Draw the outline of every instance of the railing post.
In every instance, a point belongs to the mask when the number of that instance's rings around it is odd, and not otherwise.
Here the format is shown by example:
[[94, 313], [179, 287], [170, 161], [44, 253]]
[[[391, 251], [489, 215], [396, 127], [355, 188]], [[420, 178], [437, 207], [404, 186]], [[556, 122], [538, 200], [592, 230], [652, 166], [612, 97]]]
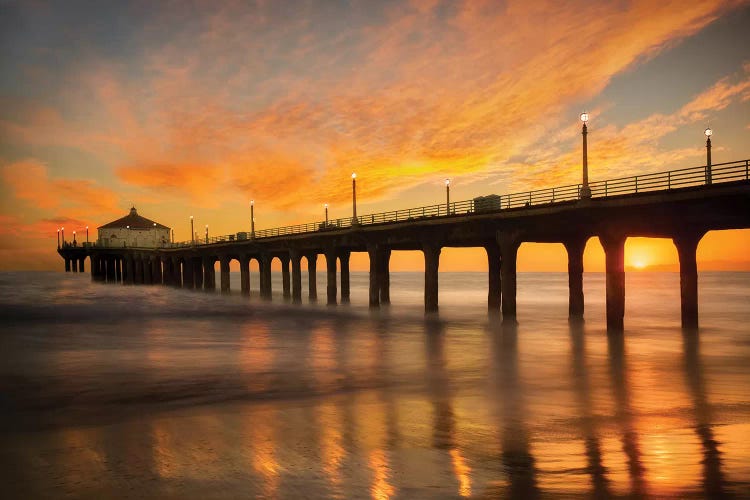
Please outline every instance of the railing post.
[[635, 176], [635, 192], [637, 195], [638, 191], [638, 176]]
[[668, 190], [672, 189], [671, 188], [671, 171], [669, 171], [668, 174]]
[[604, 184], [605, 188], [605, 198], [608, 197], [608, 183], [605, 179], [605, 186]]
[[750, 160], [746, 160], [746, 180], [750, 180]]
[[553, 186], [552, 191], [552, 203], [554, 203], [555, 199], [555, 189]]

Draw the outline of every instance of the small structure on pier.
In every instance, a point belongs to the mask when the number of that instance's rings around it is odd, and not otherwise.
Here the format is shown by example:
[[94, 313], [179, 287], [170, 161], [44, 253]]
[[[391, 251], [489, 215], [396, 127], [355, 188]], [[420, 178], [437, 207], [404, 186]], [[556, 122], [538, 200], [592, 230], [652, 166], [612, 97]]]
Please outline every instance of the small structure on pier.
[[126, 247], [153, 248], [165, 247], [170, 241], [170, 228], [139, 215], [133, 205], [128, 215], [99, 227], [98, 232], [98, 246], [120, 248]]

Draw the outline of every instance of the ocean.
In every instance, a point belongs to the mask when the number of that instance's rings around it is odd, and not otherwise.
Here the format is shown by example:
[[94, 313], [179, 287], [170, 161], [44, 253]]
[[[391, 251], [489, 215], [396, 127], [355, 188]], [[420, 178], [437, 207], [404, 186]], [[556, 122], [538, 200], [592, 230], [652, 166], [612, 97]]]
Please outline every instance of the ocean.
[[231, 273], [233, 292], [227, 295], [154, 286], [127, 286], [92, 283], [88, 274], [0, 272], [0, 470], [4, 498], [378, 498], [563, 498], [654, 497], [699, 498], [750, 497], [750, 273], [699, 273], [700, 331], [681, 329], [678, 273], [627, 273], [625, 332], [606, 334], [604, 274], [584, 274], [585, 323], [568, 323], [566, 273], [520, 273], [518, 277], [518, 325], [487, 314], [487, 273], [440, 273], [440, 314], [423, 316], [423, 273], [391, 273], [391, 306], [372, 311], [367, 308], [367, 273], [352, 272], [350, 305], [325, 306], [325, 272], [318, 272], [319, 303], [307, 303], [304, 271], [302, 306], [283, 301], [279, 275], [274, 274], [274, 302], [262, 302], [257, 293], [257, 274], [252, 274], [252, 296], [239, 295], [239, 274]]

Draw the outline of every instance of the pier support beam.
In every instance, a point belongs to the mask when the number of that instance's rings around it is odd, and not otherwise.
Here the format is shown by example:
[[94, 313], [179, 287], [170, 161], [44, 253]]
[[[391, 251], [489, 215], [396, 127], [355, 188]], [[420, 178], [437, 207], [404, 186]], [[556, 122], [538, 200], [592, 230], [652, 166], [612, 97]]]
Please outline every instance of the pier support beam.
[[624, 327], [625, 287], [624, 254], [624, 246], [627, 236], [620, 234], [608, 234], [599, 236], [600, 240], [605, 252], [606, 266], [606, 303], [607, 329], [610, 331], [622, 331]]
[[65, 272], [70, 272], [71, 270], [71, 259], [67, 258], [64, 259], [65, 265]]
[[[122, 283], [124, 279], [123, 274], [123, 259], [120, 257], [114, 257], [115, 277], [115, 282]], [[100, 263], [101, 266], [101, 260]]]
[[70, 259], [72, 266], [72, 272], [77, 273], [78, 271], [78, 259], [74, 258]]
[[105, 259], [106, 271], [106, 281], [111, 283], [115, 282], [116, 278], [115, 264], [116, 260], [114, 257], [109, 257]]
[[379, 292], [380, 304], [385, 305], [390, 305], [390, 275], [389, 266], [391, 254], [391, 249], [381, 247], [378, 253], [378, 266], [377, 270], [378, 274]]
[[676, 235], [672, 238], [678, 252], [680, 267], [681, 322], [683, 328], [687, 328], [694, 329], [698, 327], [698, 281], [696, 257], [697, 246], [705, 233], [703, 230], [698, 232], [687, 232]]
[[337, 296], [336, 263], [337, 257], [335, 251], [331, 250], [325, 253], [327, 272], [327, 305], [337, 305]]
[[204, 290], [215, 290], [216, 286], [215, 277], [215, 268], [214, 268], [216, 259], [213, 257], [204, 257], [203, 261], [204, 275]]
[[248, 256], [241, 256], [239, 260], [241, 280], [241, 295], [250, 295], [250, 269], [249, 264], [250, 260]]
[[316, 277], [317, 259], [318, 255], [316, 253], [306, 254], [308, 273], [308, 288], [309, 300], [310, 302], [317, 301], [317, 275]]
[[222, 293], [230, 293], [230, 259], [227, 257], [222, 257], [220, 260], [220, 284]]
[[583, 319], [584, 315], [583, 271], [583, 255], [588, 237], [577, 236], [569, 239], [563, 242], [567, 252], [568, 258], [569, 303], [569, 319]]
[[504, 322], [516, 322], [517, 307], [516, 307], [517, 279], [517, 253], [521, 243], [520, 235], [515, 232], [510, 233], [498, 233], [496, 239], [499, 246], [501, 258], [501, 306]]
[[501, 257], [499, 244], [492, 242], [485, 245], [488, 261], [488, 311], [495, 313], [499, 313], [501, 309], [502, 286], [501, 269]]
[[302, 303], [301, 296], [302, 298], [301, 267], [301, 255], [295, 250], [291, 250], [290, 253], [292, 280], [292, 299], [293, 303], [298, 304]]
[[134, 259], [134, 284], [143, 284], [143, 262], [141, 256], [136, 256]]
[[195, 288], [199, 290], [203, 289], [204, 281], [203, 262], [201, 258], [193, 258], [192, 263], [194, 272], [194, 276]]
[[434, 312], [438, 311], [438, 296], [439, 286], [438, 282], [439, 258], [441, 251], [441, 247], [433, 244], [423, 244], [422, 248], [425, 260], [425, 287], [424, 292], [425, 312]]
[[81, 273], [85, 272], [85, 257], [84, 257], [79, 260], [79, 264], [78, 268]]
[[153, 284], [153, 277], [152, 270], [153, 272], [153, 267], [151, 263], [151, 256], [145, 256], [142, 258], [143, 262], [143, 268], [144, 284], [149, 284], [149, 285]]
[[282, 294], [284, 299], [288, 301], [291, 297], [290, 276], [290, 259], [288, 255], [281, 255], [279, 259], [281, 263], [282, 277]]
[[260, 279], [261, 297], [267, 300], [271, 300], [272, 296], [272, 292], [271, 257], [267, 254], [262, 255], [259, 263], [260, 271]]
[[339, 253], [339, 258], [341, 273], [340, 279], [341, 281], [341, 303], [350, 303], [350, 272], [349, 268], [350, 256], [350, 251], [346, 250]]
[[382, 274], [380, 269], [381, 261], [381, 251], [377, 245], [368, 245], [367, 250], [369, 258], [369, 308], [380, 308], [380, 294], [381, 290], [380, 281]]
[[123, 269], [125, 277], [125, 284], [134, 284], [135, 276], [134, 260], [132, 256], [129, 255], [123, 259], [123, 263], [127, 270]]
[[171, 285], [178, 288], [182, 287], [182, 278], [181, 259], [177, 257], [173, 257], [171, 260]]
[[191, 258], [188, 257], [183, 259], [182, 266], [182, 284], [183, 288], [192, 289], [195, 287], [194, 280], [194, 267]]

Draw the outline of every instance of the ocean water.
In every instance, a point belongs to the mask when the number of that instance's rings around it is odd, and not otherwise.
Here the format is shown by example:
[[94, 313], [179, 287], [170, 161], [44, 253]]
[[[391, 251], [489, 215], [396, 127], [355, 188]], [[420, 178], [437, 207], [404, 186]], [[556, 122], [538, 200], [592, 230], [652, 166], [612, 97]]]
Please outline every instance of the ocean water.
[[[697, 332], [682, 331], [679, 320], [679, 276], [671, 273], [631, 273], [627, 275], [625, 332], [609, 336], [605, 330], [603, 274], [585, 274], [586, 322], [572, 325], [567, 320], [567, 275], [552, 273], [520, 273], [518, 280], [518, 325], [506, 324], [487, 314], [485, 273], [440, 273], [440, 315], [424, 318], [422, 273], [392, 273], [392, 305], [373, 312], [367, 308], [367, 273], [352, 273], [351, 305], [325, 306], [324, 273], [318, 273], [321, 302], [294, 306], [277, 294], [271, 303], [240, 295], [187, 291], [158, 286], [127, 286], [92, 283], [88, 274], [4, 273], [0, 275], [0, 475], [4, 498], [467, 498], [750, 497], [750, 273], [701, 273], [699, 279], [701, 329]], [[232, 289], [239, 289], [239, 276], [232, 274]], [[280, 276], [274, 276], [274, 291], [280, 291]]]

